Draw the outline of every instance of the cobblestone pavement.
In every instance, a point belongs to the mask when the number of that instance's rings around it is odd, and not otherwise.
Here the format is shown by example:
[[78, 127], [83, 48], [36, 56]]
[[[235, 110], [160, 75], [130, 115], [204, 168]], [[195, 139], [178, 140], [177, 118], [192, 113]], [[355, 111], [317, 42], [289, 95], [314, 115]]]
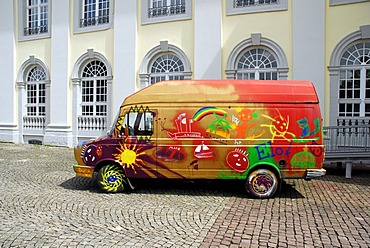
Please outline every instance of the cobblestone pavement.
[[334, 167], [328, 169], [328, 175], [320, 179], [307, 182], [303, 180], [288, 180], [277, 198], [266, 200], [251, 199], [246, 196], [240, 183], [232, 182], [227, 184], [223, 181], [212, 182], [156, 181], [144, 181], [133, 193], [111, 194], [99, 193], [92, 179], [75, 178], [72, 166], [74, 162], [72, 149], [68, 148], [10, 144], [0, 143], [0, 247], [244, 247], [370, 247], [370, 167], [354, 167], [352, 179], [344, 179], [344, 171], [339, 171]]

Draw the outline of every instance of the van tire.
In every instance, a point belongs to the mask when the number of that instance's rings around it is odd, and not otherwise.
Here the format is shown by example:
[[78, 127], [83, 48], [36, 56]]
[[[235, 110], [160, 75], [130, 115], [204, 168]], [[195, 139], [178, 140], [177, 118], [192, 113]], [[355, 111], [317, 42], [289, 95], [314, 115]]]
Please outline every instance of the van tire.
[[258, 168], [250, 173], [247, 178], [246, 185], [246, 189], [249, 195], [254, 198], [259, 198], [263, 199], [268, 198], [272, 198], [276, 193], [279, 187], [279, 181], [275, 173], [268, 169], [264, 168]]
[[114, 193], [123, 192], [127, 186], [127, 180], [124, 172], [121, 166], [114, 164], [112, 165], [107, 165], [101, 168], [98, 173], [97, 179], [97, 183], [99, 188], [102, 192], [109, 193]]

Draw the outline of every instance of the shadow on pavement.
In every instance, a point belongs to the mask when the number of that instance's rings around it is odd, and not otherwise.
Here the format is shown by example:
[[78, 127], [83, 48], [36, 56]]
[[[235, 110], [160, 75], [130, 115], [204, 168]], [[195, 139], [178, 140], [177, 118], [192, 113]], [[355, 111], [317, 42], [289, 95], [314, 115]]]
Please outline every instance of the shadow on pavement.
[[69, 179], [60, 184], [61, 187], [68, 190], [85, 191], [98, 192], [99, 190], [96, 184], [95, 178], [92, 179], [79, 177], [73, 177]]
[[[136, 194], [156, 194], [175, 195], [212, 196], [222, 196], [237, 197], [241, 198], [248, 197], [244, 187], [244, 183], [242, 181], [234, 180], [194, 180], [162, 179], [157, 180], [145, 179], [141, 179], [137, 180], [130, 180], [135, 187], [134, 191], [130, 189], [129, 193]], [[60, 184], [60, 186], [68, 190], [82, 191], [99, 192], [96, 182], [96, 178], [90, 179], [77, 177], [73, 177]], [[288, 184], [283, 181], [280, 194], [277, 194], [276, 198], [304, 198], [294, 187], [294, 184]]]

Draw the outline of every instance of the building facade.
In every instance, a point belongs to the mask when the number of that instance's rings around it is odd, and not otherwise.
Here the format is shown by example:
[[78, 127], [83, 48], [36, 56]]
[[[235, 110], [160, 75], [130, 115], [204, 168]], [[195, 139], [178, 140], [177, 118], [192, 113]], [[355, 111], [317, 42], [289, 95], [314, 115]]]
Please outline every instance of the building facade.
[[41, 0], [5, 0], [0, 2], [0, 41], [2, 88], [0, 94], [3, 105], [0, 109], [0, 142], [37, 143], [51, 145], [72, 146], [82, 140], [104, 135], [111, 125], [121, 103], [125, 97], [144, 87], [163, 80], [206, 79], [268, 79], [309, 80], [314, 82], [319, 97], [325, 125], [334, 125], [370, 123], [370, 0], [142, 0], [138, 1], [124, 0], [69, 0], [63, 1]]

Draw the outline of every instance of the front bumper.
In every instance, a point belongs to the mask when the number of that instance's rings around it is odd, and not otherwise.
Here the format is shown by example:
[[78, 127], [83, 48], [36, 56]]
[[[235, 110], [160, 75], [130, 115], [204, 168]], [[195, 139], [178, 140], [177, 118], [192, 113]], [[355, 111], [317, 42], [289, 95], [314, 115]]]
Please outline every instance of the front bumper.
[[326, 174], [326, 170], [324, 169], [307, 169], [305, 179], [308, 180], [318, 177], [324, 176]]
[[84, 165], [79, 165], [77, 164], [73, 166], [74, 170], [76, 174], [76, 176], [88, 178], [92, 178], [94, 173], [94, 167], [92, 167]]

